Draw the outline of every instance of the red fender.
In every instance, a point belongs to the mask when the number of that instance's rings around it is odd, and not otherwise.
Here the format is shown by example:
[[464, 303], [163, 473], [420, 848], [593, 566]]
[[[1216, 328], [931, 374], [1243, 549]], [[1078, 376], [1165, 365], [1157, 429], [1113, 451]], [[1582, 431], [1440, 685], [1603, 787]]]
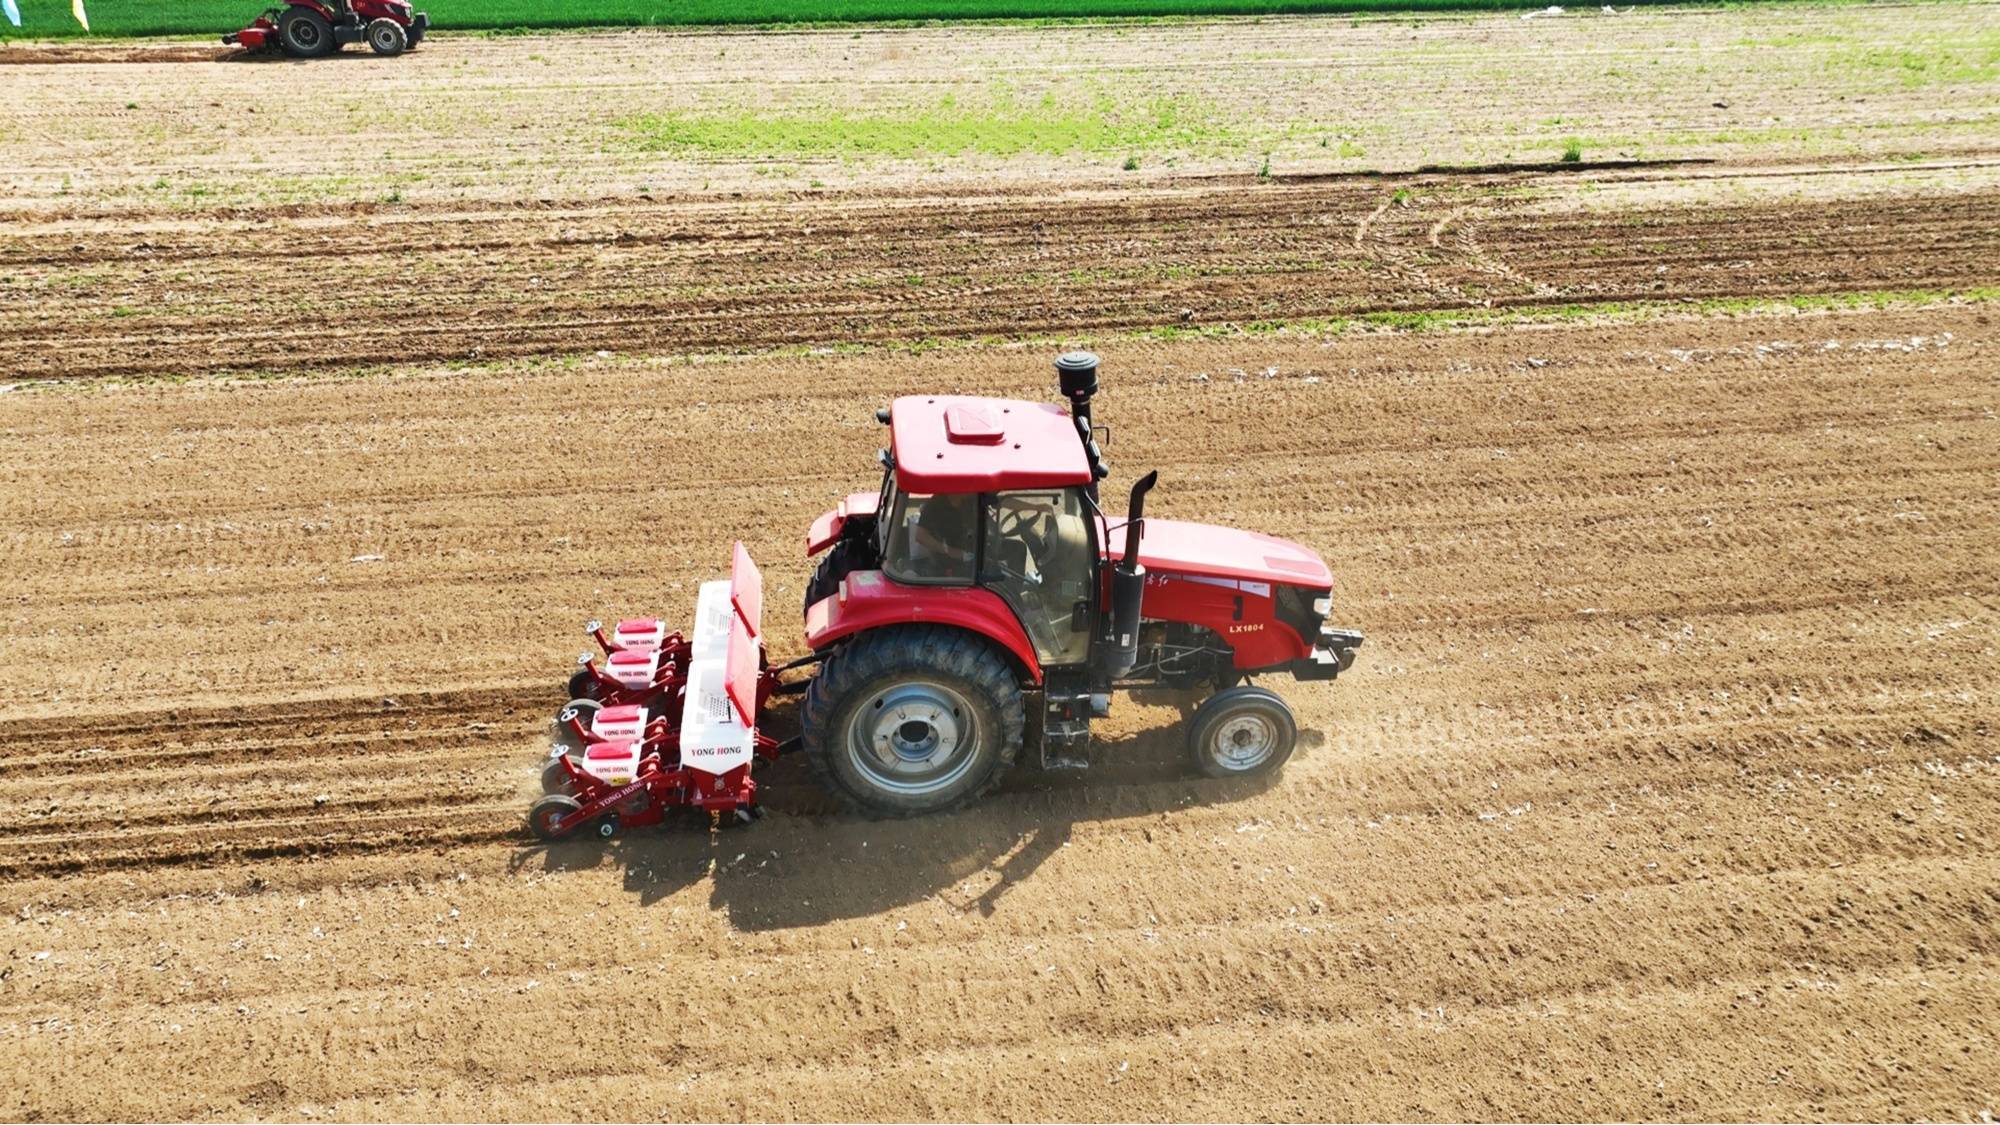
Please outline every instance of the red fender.
[[814, 652], [859, 632], [890, 625], [920, 623], [945, 625], [965, 629], [993, 641], [1016, 659], [1030, 683], [1040, 684], [1043, 674], [1033, 646], [1012, 609], [995, 592], [978, 587], [899, 585], [879, 571], [855, 571], [843, 579], [839, 592], [814, 604], [806, 613], [806, 640]]
[[330, 5], [323, 3], [318, 0], [287, 0], [288, 4], [292, 6], [305, 7], [316, 11], [330, 22], [336, 21], [336, 13]]
[[849, 517], [867, 517], [875, 514], [879, 503], [879, 493], [854, 493], [846, 497], [836, 509], [826, 512], [813, 522], [808, 532], [806, 555], [810, 557], [829, 547], [839, 539]]

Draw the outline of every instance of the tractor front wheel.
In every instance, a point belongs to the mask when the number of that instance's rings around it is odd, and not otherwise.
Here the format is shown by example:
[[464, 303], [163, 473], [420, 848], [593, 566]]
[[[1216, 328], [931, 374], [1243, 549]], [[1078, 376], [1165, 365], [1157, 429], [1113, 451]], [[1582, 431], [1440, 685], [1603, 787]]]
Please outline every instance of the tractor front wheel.
[[311, 58], [329, 56], [336, 48], [332, 25], [319, 12], [307, 7], [292, 4], [278, 18], [277, 27], [280, 44], [286, 54], [299, 58]]
[[1026, 707], [1014, 669], [990, 643], [970, 632], [938, 626], [913, 625], [884, 628], [863, 634], [833, 653], [810, 685], [803, 708], [802, 741], [809, 763], [827, 787], [865, 812], [885, 816], [909, 816], [960, 808], [994, 788], [1020, 755]]
[[369, 22], [365, 29], [365, 38], [374, 53], [384, 57], [392, 57], [401, 54], [410, 44], [404, 28], [392, 19], [379, 18]]
[[1195, 766], [1210, 777], [1244, 777], [1277, 770], [1290, 756], [1296, 744], [1297, 728], [1292, 712], [1283, 699], [1267, 689], [1245, 686], [1220, 691], [1197, 708], [1189, 726], [1189, 747]]

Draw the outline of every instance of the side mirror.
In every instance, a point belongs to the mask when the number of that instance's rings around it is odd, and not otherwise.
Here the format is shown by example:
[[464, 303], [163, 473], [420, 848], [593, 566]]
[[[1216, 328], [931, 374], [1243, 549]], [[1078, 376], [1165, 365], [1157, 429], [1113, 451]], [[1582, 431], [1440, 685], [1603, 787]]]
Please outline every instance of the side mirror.
[[600, 620], [592, 619], [586, 623], [585, 628], [587, 634], [595, 634], [602, 628], [602, 624]]
[[576, 663], [580, 666], [588, 666], [593, 659], [592, 654], [586, 651], [579, 654]]

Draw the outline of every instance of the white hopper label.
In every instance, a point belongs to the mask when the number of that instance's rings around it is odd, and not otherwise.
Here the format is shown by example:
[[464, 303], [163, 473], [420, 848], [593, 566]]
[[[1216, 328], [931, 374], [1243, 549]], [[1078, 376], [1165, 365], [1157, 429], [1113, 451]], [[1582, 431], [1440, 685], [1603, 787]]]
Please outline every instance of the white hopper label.
[[754, 746], [754, 729], [742, 723], [725, 690], [726, 661], [717, 658], [691, 661], [680, 733], [681, 760], [688, 768], [718, 775], [751, 762]]
[[727, 579], [702, 583], [698, 596], [680, 737], [681, 762], [688, 768], [718, 775], [751, 762], [754, 749], [754, 728], [743, 724], [726, 691], [727, 646], [734, 616]]
[[699, 588], [695, 618], [691, 638], [691, 660], [696, 662], [711, 658], [720, 660], [725, 658], [734, 611], [730, 596], [730, 582], [726, 580], [713, 580], [702, 584]]

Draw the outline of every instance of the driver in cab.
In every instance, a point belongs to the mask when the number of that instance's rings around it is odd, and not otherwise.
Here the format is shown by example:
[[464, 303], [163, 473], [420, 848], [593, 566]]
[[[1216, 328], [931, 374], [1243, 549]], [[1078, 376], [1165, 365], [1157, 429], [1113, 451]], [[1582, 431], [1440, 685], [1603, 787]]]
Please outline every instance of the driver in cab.
[[976, 494], [941, 494], [926, 498], [918, 505], [910, 522], [909, 559], [913, 574], [922, 578], [944, 580], [971, 580], [974, 575], [976, 538], [977, 498]]

